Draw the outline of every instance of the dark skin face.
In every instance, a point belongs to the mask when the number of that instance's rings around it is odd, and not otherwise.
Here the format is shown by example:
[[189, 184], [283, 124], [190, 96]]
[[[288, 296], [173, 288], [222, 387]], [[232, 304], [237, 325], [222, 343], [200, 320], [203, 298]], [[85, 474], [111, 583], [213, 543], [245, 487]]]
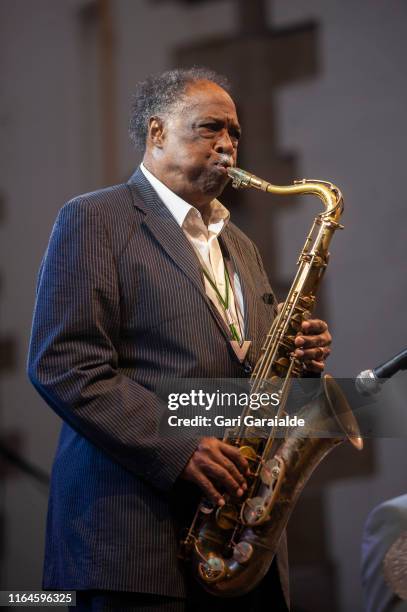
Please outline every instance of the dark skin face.
[[[207, 205], [220, 195], [229, 179], [225, 167], [236, 165], [237, 150], [240, 133], [240, 128], [234, 103], [226, 91], [212, 82], [201, 81], [189, 86], [179, 106], [165, 117], [150, 117], [145, 155], [143, 161], [146, 168], [171, 190], [187, 202], [200, 210], [204, 219]], [[223, 505], [225, 501], [223, 495], [242, 496], [247, 488], [246, 478], [249, 468], [248, 462], [236, 448], [217, 439], [208, 437], [201, 439], [200, 444], [183, 471], [181, 477], [198, 485], [207, 497], [216, 504]], [[325, 322], [318, 320], [309, 320], [302, 323], [302, 331], [295, 340], [295, 354], [306, 366], [309, 371], [320, 372], [324, 370], [324, 360], [330, 352], [331, 337]]]
[[229, 179], [225, 167], [236, 164], [237, 150], [240, 133], [240, 128], [234, 102], [225, 90], [214, 83], [207, 81], [201, 81], [188, 86], [184, 97], [177, 108], [164, 118], [154, 117], [150, 118], [144, 164], [152, 173], [168, 187], [187, 202], [204, 212], [206, 206], [222, 192]]

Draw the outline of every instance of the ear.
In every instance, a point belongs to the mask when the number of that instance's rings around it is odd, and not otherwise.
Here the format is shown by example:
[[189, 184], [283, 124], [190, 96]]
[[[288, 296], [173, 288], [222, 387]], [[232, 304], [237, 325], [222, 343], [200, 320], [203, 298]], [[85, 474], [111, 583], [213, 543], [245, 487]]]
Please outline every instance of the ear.
[[163, 120], [159, 117], [155, 116], [151, 116], [149, 120], [148, 127], [147, 139], [150, 143], [159, 148], [162, 148], [165, 137], [165, 129]]

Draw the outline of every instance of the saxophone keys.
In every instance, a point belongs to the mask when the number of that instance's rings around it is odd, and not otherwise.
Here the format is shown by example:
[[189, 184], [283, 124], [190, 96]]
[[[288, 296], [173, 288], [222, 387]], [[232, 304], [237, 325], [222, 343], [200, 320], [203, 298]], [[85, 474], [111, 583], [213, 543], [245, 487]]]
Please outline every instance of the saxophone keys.
[[254, 448], [251, 447], [247, 445], [243, 446], [242, 445], [239, 449], [240, 454], [245, 458], [250, 461], [256, 460], [257, 458], [257, 454]]
[[199, 509], [202, 514], [207, 514], [205, 515], [211, 514], [214, 510], [215, 506], [214, 503], [206, 499], [203, 499], [201, 503]]
[[315, 297], [312, 295], [304, 295], [299, 298], [300, 303], [305, 307], [312, 307], [315, 301]]
[[[275, 375], [272, 375], [267, 381], [267, 387], [270, 391], [270, 393], [276, 390], [280, 390], [282, 386], [284, 380], [280, 377]], [[296, 337], [292, 336], [293, 340]]]
[[254, 525], [262, 518], [264, 514], [266, 509], [264, 503], [264, 499], [261, 497], [254, 497], [248, 499], [244, 504], [242, 510], [242, 514], [245, 524], [250, 525]]
[[291, 318], [290, 323], [291, 327], [296, 331], [299, 331], [303, 320], [302, 313], [295, 313]]
[[202, 579], [206, 582], [214, 582], [220, 579], [225, 573], [225, 564], [223, 560], [219, 557], [212, 555], [203, 563], [199, 563], [199, 572]]
[[302, 313], [302, 317], [304, 321], [307, 320], [309, 320], [311, 318], [312, 314], [309, 310], [304, 310]]
[[274, 458], [267, 461], [263, 466], [261, 470], [260, 475], [262, 481], [265, 485], [270, 486], [279, 478], [281, 471], [278, 460]]
[[236, 507], [231, 504], [226, 504], [223, 506], [218, 508], [216, 512], [216, 522], [219, 528], [225, 530], [229, 530], [234, 528], [238, 520], [238, 513]]
[[325, 259], [322, 257], [318, 255], [316, 255], [313, 260], [312, 267], [317, 269], [318, 268], [325, 268], [327, 267], [327, 263]]
[[254, 549], [251, 543], [245, 541], [241, 541], [234, 547], [233, 552], [233, 558], [237, 563], [242, 564], [247, 563], [253, 555]]
[[288, 369], [290, 365], [290, 360], [285, 357], [281, 357], [275, 361], [275, 368], [278, 373], [283, 377]]

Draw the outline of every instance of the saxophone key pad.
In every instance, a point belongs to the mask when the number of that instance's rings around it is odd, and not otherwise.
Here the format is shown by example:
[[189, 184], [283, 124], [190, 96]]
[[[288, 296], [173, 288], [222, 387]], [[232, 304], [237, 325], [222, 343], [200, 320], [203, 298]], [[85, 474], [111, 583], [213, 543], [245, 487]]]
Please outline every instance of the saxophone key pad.
[[263, 516], [265, 512], [264, 499], [261, 497], [255, 497], [247, 500], [243, 507], [243, 517], [246, 524], [251, 525], [256, 524], [259, 519]]
[[261, 470], [260, 476], [262, 481], [265, 485], [270, 486], [277, 480], [280, 474], [280, 467], [278, 461], [274, 458], [267, 461], [264, 465]]
[[249, 561], [253, 554], [254, 550], [253, 546], [249, 542], [241, 541], [234, 547], [233, 554], [233, 559], [240, 564], [243, 564]]
[[224, 574], [225, 570], [225, 565], [223, 561], [220, 557], [212, 556], [207, 559], [205, 563], [199, 563], [199, 571], [202, 578], [209, 582], [218, 580]]
[[208, 500], [203, 500], [201, 503], [200, 508], [199, 508], [201, 513], [206, 514], [211, 514], [214, 510], [215, 507], [213, 503]]

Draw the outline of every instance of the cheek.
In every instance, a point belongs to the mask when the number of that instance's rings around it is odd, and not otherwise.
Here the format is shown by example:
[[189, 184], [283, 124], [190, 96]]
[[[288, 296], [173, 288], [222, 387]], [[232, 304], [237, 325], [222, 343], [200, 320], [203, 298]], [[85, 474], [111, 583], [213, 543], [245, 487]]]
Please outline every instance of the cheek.
[[189, 170], [191, 168], [196, 164], [196, 156], [192, 147], [187, 145], [177, 145], [171, 148], [168, 152], [168, 161], [170, 166], [177, 168], [184, 172]]
[[199, 138], [194, 138], [183, 144], [181, 148], [182, 154], [183, 159], [188, 161], [192, 164], [193, 163], [199, 163], [199, 160], [210, 157], [211, 153], [211, 144], [207, 141], [203, 140]]
[[189, 138], [174, 140], [168, 150], [169, 156], [169, 161], [170, 165], [185, 173], [189, 179], [195, 181], [207, 174], [208, 169], [213, 153], [213, 142], [209, 139], [203, 139], [198, 136]]
[[210, 142], [201, 140], [193, 143], [186, 149], [186, 153], [185, 158], [187, 165], [192, 168], [194, 167], [201, 168], [206, 165], [207, 161], [210, 160], [213, 154], [213, 149]]

